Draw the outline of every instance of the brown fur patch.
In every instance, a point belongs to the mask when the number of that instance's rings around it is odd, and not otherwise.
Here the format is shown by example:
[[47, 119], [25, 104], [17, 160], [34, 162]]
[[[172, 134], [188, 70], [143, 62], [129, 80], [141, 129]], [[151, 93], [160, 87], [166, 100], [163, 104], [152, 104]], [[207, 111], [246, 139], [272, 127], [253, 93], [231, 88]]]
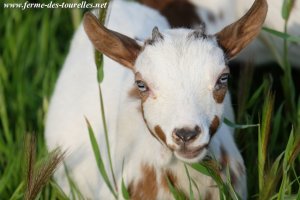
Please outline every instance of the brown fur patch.
[[[134, 87], [128, 91], [128, 97], [134, 99], [138, 99], [136, 100], [141, 99], [140, 94], [140, 93], [136, 87]], [[142, 110], [140, 106], [137, 107], [138, 112], [142, 113]]]
[[155, 126], [155, 130], [154, 128], [156, 134], [160, 140], [166, 144], [166, 135], [165, 134], [159, 125]]
[[209, 128], [209, 132], [212, 137], [216, 132], [217, 131], [219, 126], [220, 126], [220, 121], [218, 116], [215, 116]]
[[139, 90], [135, 87], [133, 87], [133, 88], [129, 90], [128, 95], [130, 98], [136, 99], [140, 99], [140, 94]]
[[154, 133], [152, 132], [148, 124], [146, 118], [145, 120], [144, 112], [143, 103], [142, 101], [141, 106], [142, 116], [146, 126], [149, 131], [154, 138], [158, 140]]
[[179, 27], [192, 28], [197, 25], [203, 24], [204, 25], [202, 21], [198, 15], [196, 11], [196, 7], [193, 4], [186, 0], [139, 0], [141, 3], [157, 10], [161, 12], [161, 13], [168, 21], [171, 27], [174, 28]]
[[176, 187], [177, 185], [177, 178], [170, 170], [166, 170], [163, 174], [162, 172], [161, 179], [161, 184], [164, 190], [169, 191], [170, 191], [168, 184], [167, 179], [169, 179], [170, 183], [174, 186]]
[[134, 184], [132, 181], [129, 185], [128, 190], [130, 197], [131, 200], [151, 200], [156, 199], [158, 192], [157, 182], [156, 178], [156, 174], [155, 170], [153, 166], [145, 165], [143, 164], [141, 167], [142, 178], [136, 183]]
[[169, 3], [166, 7], [160, 10], [161, 14], [166, 17], [169, 23], [172, 28], [180, 27], [191, 28], [196, 25], [202, 24], [202, 21], [198, 15], [196, 11], [196, 9], [194, 5], [189, 2], [185, 0], [173, 0], [173, 1]]
[[165, 8], [170, 2], [175, 1], [173, 0], [140, 0], [138, 1], [145, 5], [149, 7], [153, 8], [157, 10], [161, 10]]
[[227, 90], [228, 89], [227, 86], [222, 86], [221, 88], [215, 89], [214, 89], [213, 93], [213, 97], [216, 102], [220, 104], [224, 102], [222, 101], [224, 101]]
[[229, 158], [227, 152], [223, 146], [220, 147], [221, 157], [220, 162], [222, 169], [226, 168], [229, 162]]

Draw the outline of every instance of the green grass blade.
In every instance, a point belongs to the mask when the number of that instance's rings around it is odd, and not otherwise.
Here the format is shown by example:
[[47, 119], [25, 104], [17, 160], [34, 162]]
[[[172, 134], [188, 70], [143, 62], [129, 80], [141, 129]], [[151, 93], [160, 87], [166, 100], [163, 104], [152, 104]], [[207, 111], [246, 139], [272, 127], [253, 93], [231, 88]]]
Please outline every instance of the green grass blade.
[[80, 191], [78, 187], [70, 175], [69, 171], [67, 167], [64, 162], [64, 169], [68, 183], [70, 188], [71, 198], [72, 199], [84, 200], [83, 196]]
[[124, 180], [122, 177], [122, 184], [121, 182], [122, 186], [121, 184], [122, 189], [121, 187], [122, 191], [122, 194], [124, 199], [129, 200], [130, 198], [130, 196], [126, 186], [124, 182]]
[[[103, 63], [104, 59], [103, 54], [95, 50], [94, 53], [95, 58], [95, 62], [97, 69], [97, 78], [99, 86], [100, 104], [101, 109], [102, 123], [104, 128], [105, 138], [108, 156], [109, 161], [109, 165], [112, 177], [115, 190], [118, 191], [115, 175], [112, 162], [110, 147], [110, 143], [109, 143], [107, 126], [105, 114], [104, 102], [101, 87], [100, 83], [101, 84], [104, 78], [104, 67]], [[98, 19], [101, 24], [105, 24], [106, 17], [107, 17], [109, 4], [110, 0], [101, 0], [100, 4], [101, 3], [104, 4], [104, 2], [107, 6], [103, 9], [100, 9]]]
[[224, 117], [223, 121], [225, 124], [233, 128], [238, 129], [245, 129], [250, 128], [257, 127], [260, 125], [258, 124], [252, 124], [244, 125], [236, 124], [230, 121], [229, 119], [225, 118]]
[[194, 181], [196, 180], [191, 179], [192, 183], [196, 189], [199, 197], [199, 200], [201, 200], [201, 194], [198, 186], [196, 182]]
[[202, 165], [204, 164], [198, 163], [194, 163], [190, 165], [192, 168], [201, 173], [207, 176], [210, 176], [210, 173], [206, 166]]
[[12, 195], [9, 200], [15, 200], [22, 199], [23, 197], [23, 191], [25, 186], [24, 182], [21, 182]]
[[296, 0], [285, 0], [283, 1], [282, 12], [282, 18], [286, 21], [289, 19], [290, 13], [295, 1]]
[[104, 129], [105, 140], [106, 144], [108, 157], [109, 161], [109, 165], [113, 181], [116, 192], [118, 190], [116, 181], [115, 174], [113, 168], [112, 159], [111, 157], [110, 144], [108, 136], [108, 132], [105, 113], [104, 102], [101, 87], [100, 83], [98, 86], [99, 88], [100, 101], [101, 111], [102, 121]]
[[274, 103], [275, 99], [274, 95], [273, 95], [269, 92], [263, 105], [263, 109], [261, 125], [259, 126], [258, 143], [258, 166], [259, 186], [259, 190], [262, 191], [264, 183], [265, 163], [266, 163], [267, 155], [267, 149], [269, 140], [271, 124]]
[[287, 40], [287, 41], [296, 43], [300, 43], [300, 37], [298, 36], [293, 36], [287, 33], [279, 32], [281, 31], [276, 31], [276, 30], [265, 27], [263, 27], [263, 30], [269, 33], [271, 33], [271, 34], [283, 39]]
[[185, 163], [184, 165], [186, 174], [188, 178], [189, 184], [189, 198], [190, 200], [194, 200], [195, 198], [192, 186], [192, 183], [190, 175], [187, 167]]
[[257, 89], [256, 90], [252, 96], [251, 95], [250, 99], [247, 104], [247, 108], [253, 107], [259, 100], [259, 99], [263, 94], [263, 93], [266, 89], [267, 88], [269, 87], [270, 83], [271, 82], [267, 79], [264, 79], [264, 80], [260, 87]]
[[230, 170], [229, 166], [226, 166], [226, 174], [227, 180], [225, 181], [227, 181], [226, 185], [227, 187], [225, 188], [228, 188], [228, 193], [229, 191], [232, 200], [241, 200], [241, 199], [236, 192], [233, 187], [232, 184], [230, 172]]
[[281, 177], [282, 177], [282, 161], [284, 154], [284, 152], [277, 157], [275, 161], [272, 165], [270, 170], [265, 172], [265, 182], [264, 189], [260, 192], [259, 196], [260, 195], [259, 199], [262, 200], [269, 200], [275, 191], [278, 183], [279, 182]]
[[96, 138], [94, 134], [94, 132], [88, 119], [85, 119], [87, 124], [88, 128], [89, 135], [92, 146], [92, 147], [95, 157], [98, 168], [104, 181], [115, 198], [116, 199], [117, 199], [117, 195], [112, 186], [108, 177], [100, 151], [100, 149], [97, 142]]
[[175, 200], [186, 200], [185, 194], [180, 191], [179, 192], [171, 182], [169, 179], [170, 178], [166, 176], [167, 184], [168, 184], [168, 188], [169, 188], [171, 193], [173, 196]]
[[[125, 184], [123, 176], [122, 178], [121, 186], [122, 188], [121, 187], [123, 198], [127, 200], [130, 199], [130, 195], [128, 190]], [[124, 165], [124, 161], [123, 159], [122, 166], [122, 175], [123, 175]]]

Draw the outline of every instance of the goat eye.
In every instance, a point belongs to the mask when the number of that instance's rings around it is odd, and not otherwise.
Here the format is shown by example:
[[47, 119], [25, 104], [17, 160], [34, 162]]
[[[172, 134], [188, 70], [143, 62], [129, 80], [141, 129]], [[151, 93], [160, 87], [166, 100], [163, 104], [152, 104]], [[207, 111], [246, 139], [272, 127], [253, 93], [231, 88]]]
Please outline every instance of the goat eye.
[[226, 74], [222, 74], [219, 79], [218, 78], [217, 84], [222, 85], [226, 85], [228, 81], [229, 75], [229, 73], [224, 73]]
[[145, 92], [149, 89], [148, 88], [144, 82], [140, 80], [138, 80], [137, 79], [136, 84], [140, 92]]

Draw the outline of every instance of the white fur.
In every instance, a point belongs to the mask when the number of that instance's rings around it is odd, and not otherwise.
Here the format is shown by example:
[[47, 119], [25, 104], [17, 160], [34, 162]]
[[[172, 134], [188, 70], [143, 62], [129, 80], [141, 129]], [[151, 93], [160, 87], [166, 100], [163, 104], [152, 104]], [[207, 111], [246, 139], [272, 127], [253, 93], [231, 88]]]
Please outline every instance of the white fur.
[[[153, 27], [158, 26], [164, 36], [164, 40], [146, 48], [139, 56], [135, 65], [135, 70], [141, 74], [152, 90], [152, 94], [143, 104], [145, 117], [151, 130], [158, 124], [166, 135], [167, 145], [175, 145], [172, 139], [172, 132], [175, 128], [199, 126], [203, 132], [191, 145], [195, 147], [208, 143], [209, 139], [209, 126], [215, 116], [224, 116], [234, 122], [234, 117], [229, 93], [222, 104], [217, 104], [213, 98], [212, 93], [215, 84], [219, 76], [226, 67], [222, 50], [218, 46], [214, 38], [199, 40], [186, 39], [192, 30], [181, 29], [169, 30], [169, 26], [165, 18], [155, 11], [135, 3], [117, 1], [112, 4], [112, 11], [107, 26], [111, 29], [137, 39], [144, 40], [150, 35]], [[89, 120], [97, 137], [107, 172], [109, 169], [100, 108], [100, 104], [93, 47], [86, 35], [81, 25], [73, 39], [70, 50], [59, 78], [50, 105], [47, 120], [45, 137], [50, 150], [59, 147], [69, 152], [65, 162], [71, 176], [84, 196], [91, 199], [114, 199], [102, 179], [97, 167], [91, 147], [85, 117]], [[229, 164], [233, 172], [238, 175], [238, 183], [235, 188], [244, 200], [247, 196], [245, 173], [241, 172], [240, 167], [244, 168], [243, 160], [237, 148], [232, 135], [233, 130], [223, 123], [218, 131], [211, 141], [208, 149], [192, 159], [186, 159], [177, 154], [173, 153], [150, 134], [138, 109], [141, 105], [140, 100], [128, 97], [128, 92], [134, 85], [134, 76], [132, 72], [104, 56], [104, 72], [105, 78], [101, 86], [103, 93], [113, 164], [117, 179], [119, 190], [122, 176], [127, 184], [142, 177], [140, 168], [143, 163], [154, 167], [158, 178], [162, 169], [170, 169], [178, 179], [178, 183], [185, 192], [189, 194], [188, 181], [182, 160], [189, 162], [200, 161], [206, 153], [213, 155], [217, 160], [221, 159], [221, 146], [225, 149], [228, 155]], [[215, 7], [207, 1], [192, 0], [196, 3], [215, 13], [224, 12], [225, 18], [216, 24], [207, 26], [208, 32], [213, 33], [228, 23], [232, 22], [240, 15], [239, 11], [251, 6], [238, 2], [235, 12], [228, 11], [228, 4], [219, 4]], [[202, 199], [209, 190], [215, 199], [219, 199], [218, 189], [213, 187], [212, 179], [189, 168], [189, 172], [198, 185]], [[69, 194], [69, 185], [62, 166], [54, 176], [65, 192]], [[272, 16], [278, 15], [279, 3], [270, 2], [270, 9], [266, 24], [273, 28], [278, 28], [277, 24], [272, 24]], [[157, 199], [172, 199], [171, 194], [159, 189]], [[290, 24], [291, 32], [296, 21], [297, 14], [292, 13]], [[199, 16], [206, 14], [199, 10]], [[295, 34], [299, 34], [299, 29], [295, 29]], [[122, 164], [124, 160], [124, 170], [122, 173]], [[298, 0], [295, 7], [299, 8]], [[235, 2], [232, 0], [227, 0], [226, 2]]]

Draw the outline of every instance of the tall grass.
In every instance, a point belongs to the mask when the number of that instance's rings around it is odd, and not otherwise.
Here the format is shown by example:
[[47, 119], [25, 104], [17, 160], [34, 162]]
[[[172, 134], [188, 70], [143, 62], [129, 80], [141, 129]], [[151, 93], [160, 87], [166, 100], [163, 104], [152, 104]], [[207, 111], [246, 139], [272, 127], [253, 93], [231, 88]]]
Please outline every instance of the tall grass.
[[[41, 10], [37, 9], [32, 9], [23, 11], [18, 9], [3, 9], [3, 5], [1, 2], [0, 7], [0, 29], [1, 33], [0, 42], [1, 49], [0, 60], [0, 199], [24, 199], [26, 184], [26, 169], [27, 167], [25, 157], [25, 136], [27, 133], [36, 137], [36, 148], [32, 152], [36, 151], [35, 162], [35, 166], [48, 155], [43, 137], [45, 115], [50, 97], [61, 66], [67, 53], [70, 39], [76, 27], [70, 22], [73, 18], [72, 10], [65, 10], [59, 9], [51, 10], [45, 9]], [[67, 199], [53, 180], [51, 180], [44, 189], [43, 192], [38, 194], [39, 199]]]
[[[45, 115], [51, 94], [61, 66], [66, 55], [71, 37], [82, 16], [83, 10], [69, 9], [71, 10], [54, 9], [32, 10], [4, 9], [1, 3], [0, 14], [0, 103], [0, 199], [23, 199], [28, 197], [28, 175], [36, 173], [43, 162], [48, 155], [43, 136]], [[285, 54], [279, 55], [270, 44], [270, 50], [276, 55], [277, 63], [271, 63], [266, 67], [271, 70], [266, 70], [252, 66], [242, 68], [240, 74], [233, 71], [232, 90], [237, 119], [239, 125], [227, 123], [236, 128], [236, 138], [242, 152], [247, 168], [248, 179], [249, 199], [300, 199], [300, 159], [299, 155], [300, 147], [300, 105], [299, 86], [294, 84], [293, 79], [300, 75], [296, 70], [292, 74], [292, 69], [288, 61], [288, 47], [291, 42], [300, 42], [299, 37], [292, 36], [285, 32], [279, 32], [265, 27], [264, 31], [285, 41], [283, 47]], [[193, 167], [206, 174], [214, 177], [220, 188], [220, 195], [227, 199], [234, 194], [229, 180], [224, 182], [214, 173], [214, 165], [203, 163]], [[51, 178], [35, 195], [39, 199], [69, 199]], [[31, 150], [32, 156], [36, 153], [30, 163], [25, 158], [25, 138], [28, 133], [36, 138], [35, 148]], [[287, 22], [292, 1], [286, 0], [283, 6], [283, 17]], [[169, 184], [171, 191], [181, 199], [179, 192]], [[128, 196], [128, 192], [124, 186], [120, 192]], [[99, 69], [99, 83], [104, 78]], [[28, 171], [30, 165], [36, 172]], [[273, 73], [281, 69], [283, 73]], [[190, 192], [191, 197], [197, 194]], [[85, 197], [74, 197], [79, 200]], [[194, 188], [192, 179], [190, 185]], [[116, 185], [112, 183], [112, 188]]]

